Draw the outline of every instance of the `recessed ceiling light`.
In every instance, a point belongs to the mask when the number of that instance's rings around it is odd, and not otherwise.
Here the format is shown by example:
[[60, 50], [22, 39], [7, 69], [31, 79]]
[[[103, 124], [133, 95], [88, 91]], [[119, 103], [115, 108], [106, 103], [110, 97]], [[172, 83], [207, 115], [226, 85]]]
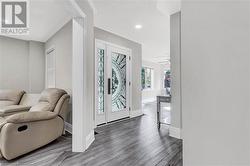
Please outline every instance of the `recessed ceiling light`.
[[136, 29], [141, 29], [142, 27], [142, 25], [138, 24], [136, 25], [135, 26]]

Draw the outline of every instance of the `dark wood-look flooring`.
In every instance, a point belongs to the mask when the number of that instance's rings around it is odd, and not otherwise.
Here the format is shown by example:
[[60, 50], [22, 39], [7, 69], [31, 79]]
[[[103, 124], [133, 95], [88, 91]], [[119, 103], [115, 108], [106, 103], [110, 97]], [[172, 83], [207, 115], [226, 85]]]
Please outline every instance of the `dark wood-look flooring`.
[[[140, 166], [138, 165], [147, 166], [182, 166], [182, 141], [168, 136], [168, 127], [163, 125], [159, 131], [157, 128], [155, 118], [150, 116], [150, 114], [145, 114], [144, 116], [122, 121], [106, 126], [100, 127], [96, 129], [97, 134], [94, 142], [86, 152], [82, 153], [75, 153], [71, 152], [71, 135], [63, 136], [46, 146], [37, 150], [12, 161], [0, 160], [0, 166], [11, 165], [11, 166], [20, 165], [51, 166], [56, 166], [60, 165], [65, 166], [76, 166], [80, 165], [93, 166]], [[152, 105], [146, 107], [151, 111], [150, 107], [155, 107]]]

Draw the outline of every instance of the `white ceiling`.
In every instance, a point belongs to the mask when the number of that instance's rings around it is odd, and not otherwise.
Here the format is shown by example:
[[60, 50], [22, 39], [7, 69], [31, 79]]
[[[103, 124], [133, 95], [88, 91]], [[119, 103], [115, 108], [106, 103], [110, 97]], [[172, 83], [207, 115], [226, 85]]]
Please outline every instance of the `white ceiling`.
[[29, 35], [17, 36], [9, 36], [11, 37], [25, 40], [29, 40], [45, 42], [46, 41], [65, 24], [74, 16], [78, 14], [77, 13], [73, 8], [69, 0], [30, 0], [30, 31]]
[[[92, 0], [91, 2], [95, 9], [95, 26], [101, 28], [142, 44], [143, 58], [145, 60], [157, 62], [162, 62], [169, 59], [170, 49], [170, 28], [169, 21], [170, 23], [169, 15], [180, 10], [180, 0]], [[30, 0], [30, 31], [29, 35], [19, 36], [10, 36], [12, 37], [27, 40], [31, 40], [45, 42], [66, 23], [74, 16], [78, 15], [77, 13], [71, 5], [70, 0]], [[139, 30], [133, 27], [137, 24], [141, 24], [143, 27]]]
[[[95, 26], [114, 33], [122, 36], [131, 40], [141, 43], [142, 45], [143, 60], [146, 60], [156, 62], [162, 62], [168, 60], [170, 55], [170, 15], [180, 10], [180, 0], [118, 0], [92, 0], [93, 4], [95, 8]], [[142, 24], [143, 28], [138, 30], [133, 27], [137, 24]]]

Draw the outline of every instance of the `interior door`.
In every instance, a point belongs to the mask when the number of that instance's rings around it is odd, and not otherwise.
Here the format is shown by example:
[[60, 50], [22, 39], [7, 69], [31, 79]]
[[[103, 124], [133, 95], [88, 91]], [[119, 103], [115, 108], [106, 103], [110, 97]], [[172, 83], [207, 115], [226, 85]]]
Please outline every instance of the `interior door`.
[[95, 113], [96, 117], [95, 119], [96, 125], [98, 125], [106, 123], [124, 118], [129, 117], [130, 99], [130, 63], [130, 49], [123, 48], [102, 42], [96, 42], [96, 50], [95, 48], [96, 56], [96, 109]]
[[129, 63], [129, 52], [128, 50], [113, 46], [108, 46], [107, 49], [107, 54], [108, 56], [107, 61], [107, 72], [108, 88], [107, 103], [108, 101], [107, 108], [107, 121], [109, 122], [127, 117], [129, 117]]
[[52, 48], [46, 51], [46, 77], [45, 82], [46, 80], [45, 84], [46, 88], [55, 88], [56, 84], [56, 68], [55, 64], [56, 66], [55, 57], [55, 50], [56, 49]]

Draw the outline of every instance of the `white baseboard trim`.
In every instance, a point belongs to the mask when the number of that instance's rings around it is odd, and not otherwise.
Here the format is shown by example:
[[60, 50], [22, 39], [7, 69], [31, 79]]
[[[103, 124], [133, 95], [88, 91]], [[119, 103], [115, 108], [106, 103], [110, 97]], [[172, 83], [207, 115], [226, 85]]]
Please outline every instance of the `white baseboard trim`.
[[65, 130], [70, 133], [72, 134], [72, 124], [71, 124], [67, 122], [65, 122]]
[[94, 130], [92, 130], [86, 137], [86, 149], [92, 144], [95, 139], [94, 132]]
[[178, 128], [172, 126], [169, 126], [169, 134], [170, 136], [175, 138], [179, 139], [183, 138], [181, 136], [181, 130], [182, 129]]
[[130, 113], [130, 118], [137, 117], [143, 115], [143, 114], [142, 110], [131, 110]]

